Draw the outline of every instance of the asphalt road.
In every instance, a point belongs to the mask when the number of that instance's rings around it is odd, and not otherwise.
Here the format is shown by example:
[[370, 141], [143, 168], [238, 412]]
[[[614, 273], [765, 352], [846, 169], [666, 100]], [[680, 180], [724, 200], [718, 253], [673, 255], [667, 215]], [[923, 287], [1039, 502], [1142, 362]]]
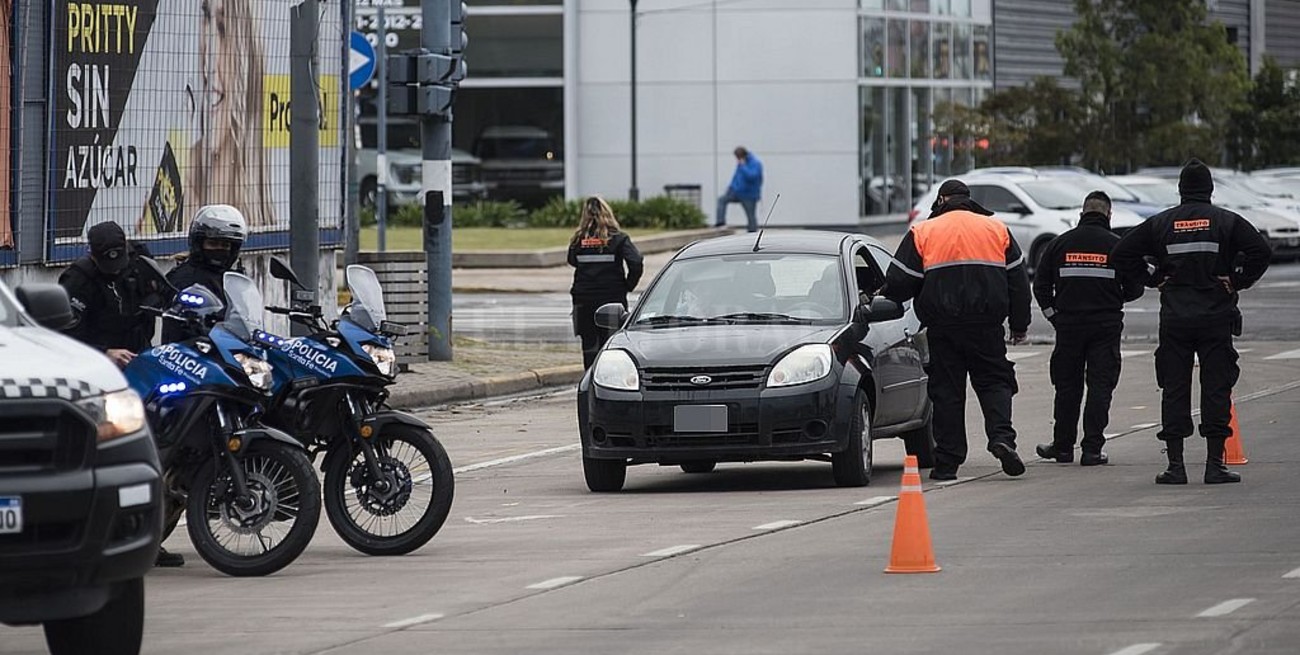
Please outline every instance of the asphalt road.
[[[975, 408], [971, 406], [972, 456], [956, 485], [925, 484], [925, 498], [940, 574], [886, 576], [903, 452], [897, 440], [878, 442], [876, 478], [869, 488], [837, 489], [825, 462], [725, 465], [712, 474], [685, 474], [674, 468], [634, 467], [623, 494], [591, 494], [583, 486], [571, 394], [425, 411], [458, 466], [457, 499], [448, 523], [434, 541], [409, 557], [367, 558], [345, 548], [323, 520], [312, 546], [298, 562], [268, 579], [236, 579], [220, 575], [199, 560], [182, 534], [167, 544], [191, 560], [183, 569], [155, 570], [148, 578], [147, 653], [261, 654], [266, 653], [887, 653], [1092, 654], [1295, 653], [1300, 637], [1300, 493], [1293, 474], [1300, 458], [1293, 441], [1300, 400], [1300, 341], [1242, 343], [1244, 376], [1235, 394], [1248, 463], [1243, 485], [1163, 487], [1152, 484], [1164, 461], [1153, 435], [1159, 412], [1149, 348], [1128, 347], [1107, 449], [1114, 465], [1091, 469], [1032, 460], [1024, 478], [1006, 478], [983, 448]], [[1015, 416], [1025, 454], [1051, 430], [1045, 346], [1014, 347], [1020, 384]], [[39, 628], [0, 628], [0, 653], [42, 652]], [[1198, 439], [1188, 446], [1190, 461], [1199, 461], [1204, 448]]]
[[[454, 329], [459, 335], [499, 342], [535, 343], [553, 343], [574, 341], [570, 316], [571, 302], [567, 293], [542, 294], [466, 294], [456, 296], [453, 301]], [[1240, 305], [1245, 317], [1244, 338], [1250, 340], [1286, 340], [1297, 338], [1296, 326], [1300, 325], [1300, 263], [1274, 264], [1256, 287], [1242, 292]], [[1127, 305], [1125, 339], [1134, 343], [1155, 342], [1158, 336], [1159, 294], [1150, 290], [1141, 299]], [[1031, 339], [1046, 343], [1055, 337], [1051, 326], [1035, 306], [1030, 332]]]

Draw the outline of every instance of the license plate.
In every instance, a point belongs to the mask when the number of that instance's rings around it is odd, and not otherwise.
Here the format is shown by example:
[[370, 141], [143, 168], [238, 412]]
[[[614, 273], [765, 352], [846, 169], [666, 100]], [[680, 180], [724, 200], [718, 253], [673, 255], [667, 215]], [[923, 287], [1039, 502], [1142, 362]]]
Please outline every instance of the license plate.
[[0, 497], [0, 534], [14, 534], [21, 533], [23, 525], [22, 508], [21, 497]]
[[724, 405], [684, 405], [674, 407], [674, 432], [691, 432], [724, 433], [728, 431], [728, 408]]

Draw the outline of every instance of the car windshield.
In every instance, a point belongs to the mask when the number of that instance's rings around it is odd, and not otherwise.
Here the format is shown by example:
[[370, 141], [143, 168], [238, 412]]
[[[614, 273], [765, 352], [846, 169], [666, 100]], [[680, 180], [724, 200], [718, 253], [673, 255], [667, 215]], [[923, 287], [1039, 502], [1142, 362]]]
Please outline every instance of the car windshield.
[[1072, 179], [1062, 178], [1034, 181], [1020, 183], [1021, 188], [1039, 205], [1048, 209], [1061, 210], [1082, 208], [1084, 198], [1091, 190], [1083, 190], [1081, 183]]
[[640, 304], [631, 325], [665, 325], [705, 322], [730, 323], [829, 323], [845, 320], [846, 307], [844, 275], [838, 257], [826, 255], [749, 253], [737, 255], [678, 260], [671, 263]]
[[1265, 197], [1286, 199], [1300, 197], [1300, 181], [1284, 178], [1249, 177], [1243, 176], [1239, 180], [1242, 185], [1249, 190]]
[[1239, 187], [1235, 182], [1221, 179], [1216, 181], [1216, 183], [1212, 196], [1212, 202], [1230, 208], [1249, 208], [1262, 206], [1266, 203], [1258, 196]]
[[479, 142], [477, 156], [483, 159], [555, 159], [554, 147], [550, 139], [535, 137], [485, 137]]
[[239, 273], [227, 272], [223, 276], [223, 284], [229, 303], [223, 323], [231, 332], [245, 340], [251, 339], [254, 333], [263, 329], [263, 300], [260, 292], [251, 279]]
[[1126, 184], [1126, 188], [1136, 195], [1144, 203], [1164, 207], [1171, 207], [1180, 204], [1181, 200], [1175, 185], [1164, 181], [1153, 181], [1149, 182], [1138, 182]]
[[383, 298], [382, 288], [374, 271], [368, 267], [357, 265], [349, 265], [346, 271], [347, 284], [352, 296], [352, 302], [348, 309], [348, 318], [358, 326], [370, 332], [376, 332], [382, 322], [386, 320], [386, 310]]

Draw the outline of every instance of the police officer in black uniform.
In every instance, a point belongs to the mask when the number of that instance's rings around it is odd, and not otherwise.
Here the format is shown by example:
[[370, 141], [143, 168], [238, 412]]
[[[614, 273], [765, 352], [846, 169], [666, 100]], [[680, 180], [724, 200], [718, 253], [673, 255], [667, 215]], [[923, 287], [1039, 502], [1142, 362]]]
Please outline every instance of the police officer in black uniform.
[[1159, 346], [1156, 352], [1156, 379], [1162, 390], [1162, 428], [1157, 436], [1167, 444], [1168, 469], [1157, 476], [1156, 484], [1186, 484], [1188, 480], [1183, 459], [1183, 440], [1192, 435], [1191, 387], [1194, 357], [1199, 360], [1201, 389], [1201, 436], [1207, 440], [1207, 455], [1204, 483], [1213, 484], [1240, 482], [1240, 475], [1227, 469], [1224, 463], [1225, 444], [1230, 432], [1231, 392], [1239, 376], [1238, 357], [1232, 338], [1241, 334], [1242, 320], [1237, 305], [1239, 292], [1257, 282], [1268, 268], [1271, 252], [1266, 240], [1242, 216], [1210, 204], [1214, 185], [1208, 167], [1194, 158], [1182, 170], [1179, 183], [1181, 204], [1148, 219], [1121, 239], [1111, 257], [1118, 274], [1131, 277], [1148, 274], [1147, 257], [1157, 264], [1147, 283], [1161, 291]]
[[1085, 199], [1079, 224], [1050, 242], [1043, 251], [1033, 283], [1033, 292], [1042, 311], [1056, 329], [1056, 341], [1050, 364], [1050, 378], [1056, 390], [1054, 411], [1055, 425], [1052, 443], [1037, 445], [1036, 452], [1041, 457], [1066, 464], [1073, 461], [1081, 403], [1087, 390], [1083, 413], [1082, 466], [1106, 465], [1108, 457], [1103, 451], [1112, 395], [1120, 377], [1121, 361], [1120, 344], [1123, 327], [1123, 304], [1142, 296], [1144, 278], [1120, 278], [1110, 263], [1110, 254], [1120, 239], [1110, 228], [1111, 200], [1103, 191], [1093, 191]]
[[68, 335], [103, 352], [120, 368], [124, 367], [142, 350], [150, 347], [154, 335], [155, 323], [154, 316], [140, 309], [144, 304], [157, 304], [162, 285], [153, 281], [138, 258], [148, 254], [142, 246], [129, 242], [120, 226], [112, 221], [94, 225], [88, 232], [89, 252], [78, 259], [60, 275], [59, 282], [67, 291], [73, 311], [74, 323], [65, 330]]
[[[189, 229], [189, 251], [187, 259], [167, 274], [167, 279], [178, 292], [194, 284], [200, 284], [219, 296], [224, 292], [223, 274], [230, 270], [238, 270], [237, 265], [239, 252], [246, 237], [246, 222], [241, 212], [229, 205], [207, 205], [199, 209]], [[162, 341], [168, 343], [204, 336], [182, 322], [171, 320], [164, 320]]]
[[575, 268], [571, 294], [573, 305], [573, 322], [575, 334], [581, 338], [585, 368], [590, 368], [609, 335], [605, 330], [596, 325], [594, 320], [595, 310], [603, 304], [620, 303], [627, 307], [627, 294], [635, 288], [644, 271], [642, 257], [629, 236], [623, 233], [611, 208], [602, 198], [592, 196], [584, 202], [581, 221], [571, 240], [568, 252], [568, 263]]

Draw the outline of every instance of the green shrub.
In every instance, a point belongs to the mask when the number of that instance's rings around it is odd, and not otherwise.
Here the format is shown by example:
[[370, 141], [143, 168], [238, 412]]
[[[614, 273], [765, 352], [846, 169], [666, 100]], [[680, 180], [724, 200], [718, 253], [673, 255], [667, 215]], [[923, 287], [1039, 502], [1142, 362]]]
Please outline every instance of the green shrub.
[[[621, 225], [629, 229], [693, 229], [705, 226], [706, 218], [701, 210], [689, 203], [664, 196], [657, 196], [638, 202], [623, 200], [608, 201]], [[561, 227], [572, 228], [578, 225], [582, 207], [582, 200], [565, 201], [561, 198], [553, 198], [550, 202], [530, 214], [528, 221], [529, 227]]]
[[516, 227], [528, 225], [528, 216], [524, 209], [515, 201], [498, 202], [494, 201], [482, 201], [453, 208], [453, 224], [457, 227]]
[[576, 229], [581, 213], [581, 201], [577, 200], [566, 201], [561, 197], [553, 197], [543, 206], [533, 211], [528, 217], [527, 226], [537, 228], [565, 228]]
[[377, 224], [377, 220], [375, 211], [373, 208], [361, 207], [359, 211], [359, 215], [360, 225], [365, 226], [373, 226]]

